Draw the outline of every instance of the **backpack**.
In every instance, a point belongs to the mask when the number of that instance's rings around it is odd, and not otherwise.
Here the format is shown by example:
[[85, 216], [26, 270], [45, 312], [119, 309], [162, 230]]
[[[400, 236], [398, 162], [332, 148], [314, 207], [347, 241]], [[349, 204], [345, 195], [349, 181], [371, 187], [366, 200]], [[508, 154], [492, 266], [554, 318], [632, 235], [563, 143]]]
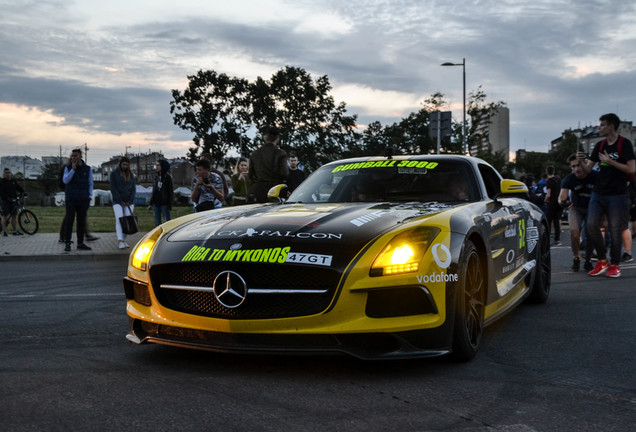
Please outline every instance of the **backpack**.
[[[618, 142], [618, 151], [619, 157], [622, 157], [622, 142], [623, 144], [624, 137], [619, 135]], [[605, 139], [600, 143], [599, 148], [599, 154], [603, 151], [603, 147], [606, 142], [607, 144], [607, 139]], [[634, 178], [634, 173], [629, 173], [631, 174], [625, 174], [628, 182], [631, 182]]]

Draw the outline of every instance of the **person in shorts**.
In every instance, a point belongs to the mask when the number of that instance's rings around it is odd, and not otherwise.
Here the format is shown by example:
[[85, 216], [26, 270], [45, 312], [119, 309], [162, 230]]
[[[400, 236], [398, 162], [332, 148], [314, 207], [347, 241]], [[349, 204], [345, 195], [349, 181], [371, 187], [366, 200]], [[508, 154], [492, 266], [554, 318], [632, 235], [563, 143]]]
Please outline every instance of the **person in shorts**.
[[7, 237], [6, 227], [7, 221], [10, 216], [13, 229], [13, 235], [22, 235], [22, 233], [17, 230], [17, 211], [18, 207], [16, 201], [19, 195], [23, 194], [24, 190], [13, 177], [11, 170], [8, 168], [4, 168], [3, 177], [0, 181], [0, 196], [2, 216], [2, 235]]
[[[568, 157], [568, 162], [572, 172], [563, 179], [558, 199], [559, 203], [564, 209], [568, 209], [568, 221], [570, 229], [571, 241], [571, 246], [573, 257], [572, 271], [578, 272], [580, 268], [580, 250], [581, 234], [585, 232], [587, 224], [587, 218], [588, 208], [593, 188], [598, 178], [598, 171], [585, 171], [583, 167], [583, 162], [573, 154]], [[584, 269], [587, 271], [592, 270], [591, 258], [593, 249], [591, 241], [585, 241], [586, 248]]]

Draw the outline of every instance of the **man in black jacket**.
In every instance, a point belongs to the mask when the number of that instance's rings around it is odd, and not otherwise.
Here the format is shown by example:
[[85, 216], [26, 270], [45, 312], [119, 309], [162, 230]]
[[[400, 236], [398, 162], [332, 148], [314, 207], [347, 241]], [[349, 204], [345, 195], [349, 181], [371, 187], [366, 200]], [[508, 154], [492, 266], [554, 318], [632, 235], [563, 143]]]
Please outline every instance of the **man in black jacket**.
[[66, 186], [65, 189], [66, 211], [65, 221], [66, 234], [64, 239], [66, 242], [65, 251], [71, 251], [71, 241], [73, 224], [77, 214], [77, 250], [92, 250], [84, 242], [87, 212], [89, 207], [93, 191], [93, 180], [91, 168], [82, 160], [82, 154], [80, 149], [74, 149], [71, 155], [71, 164], [64, 169], [63, 181]]
[[298, 168], [298, 159], [295, 154], [290, 154], [289, 159], [289, 173], [287, 178], [287, 182], [288, 189], [290, 193], [292, 192], [304, 181], [305, 177], [304, 171]]
[[170, 163], [163, 159], [156, 162], [156, 168], [157, 174], [154, 181], [152, 195], [147, 209], [153, 209], [154, 212], [155, 226], [159, 226], [162, 222], [162, 215], [166, 222], [172, 219], [171, 218], [170, 212], [172, 208], [172, 204], [174, 196], [173, 185], [173, 180], [170, 171]]
[[261, 203], [267, 202], [267, 194], [270, 188], [279, 184], [285, 183], [289, 172], [286, 152], [279, 148], [280, 138], [280, 130], [276, 127], [268, 127], [265, 131], [263, 135], [264, 144], [251, 154], [249, 161], [249, 172], [248, 176], [252, 183], [249, 194], [254, 197], [249, 200]]
[[544, 202], [546, 206], [546, 216], [548, 221], [548, 225], [554, 229], [554, 241], [553, 245], [557, 246], [561, 246], [560, 237], [561, 230], [560, 221], [562, 209], [558, 201], [558, 197], [560, 192], [561, 178], [555, 174], [554, 167], [549, 165], [546, 169], [547, 178], [546, 183], [546, 194]]
[[2, 180], [0, 180], [0, 192], [2, 216], [2, 235], [7, 237], [6, 228], [7, 219], [11, 216], [11, 222], [13, 229], [13, 235], [22, 235], [22, 233], [17, 230], [17, 205], [16, 200], [19, 194], [23, 194], [24, 190], [13, 177], [10, 169], [5, 167]]

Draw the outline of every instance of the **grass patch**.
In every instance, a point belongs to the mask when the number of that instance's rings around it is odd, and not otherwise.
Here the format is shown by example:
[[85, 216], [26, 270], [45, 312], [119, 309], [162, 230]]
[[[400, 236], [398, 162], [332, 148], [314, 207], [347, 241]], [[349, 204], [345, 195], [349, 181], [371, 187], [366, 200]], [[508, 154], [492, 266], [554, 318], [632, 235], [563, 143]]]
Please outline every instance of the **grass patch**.
[[[39, 233], [54, 233], [59, 232], [61, 224], [65, 214], [65, 207], [46, 207], [27, 205], [27, 209], [31, 210], [37, 216], [39, 223]], [[88, 209], [88, 224], [90, 232], [115, 232], [115, 217], [112, 207], [106, 206], [95, 206]], [[153, 211], [144, 206], [137, 206], [133, 213], [138, 217], [139, 229], [140, 233], [149, 231], [155, 227]], [[189, 206], [187, 207], [173, 207], [171, 214], [172, 219], [189, 214], [193, 213], [193, 208]]]

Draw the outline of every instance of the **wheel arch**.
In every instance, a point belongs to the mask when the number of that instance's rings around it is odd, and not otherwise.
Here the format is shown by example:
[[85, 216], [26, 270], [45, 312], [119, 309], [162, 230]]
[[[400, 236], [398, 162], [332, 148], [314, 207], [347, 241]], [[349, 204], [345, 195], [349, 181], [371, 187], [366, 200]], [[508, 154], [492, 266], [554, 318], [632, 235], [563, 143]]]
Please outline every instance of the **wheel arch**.
[[[491, 284], [490, 275], [492, 274], [491, 269], [489, 263], [486, 244], [483, 238], [477, 232], [473, 232], [467, 236], [467, 240], [470, 240], [476, 248], [480, 259], [480, 263], [483, 271], [486, 278], [487, 284], [487, 288], [484, 293], [484, 297], [488, 297], [488, 293], [490, 292]], [[483, 298], [484, 304], [488, 304], [488, 298]]]

